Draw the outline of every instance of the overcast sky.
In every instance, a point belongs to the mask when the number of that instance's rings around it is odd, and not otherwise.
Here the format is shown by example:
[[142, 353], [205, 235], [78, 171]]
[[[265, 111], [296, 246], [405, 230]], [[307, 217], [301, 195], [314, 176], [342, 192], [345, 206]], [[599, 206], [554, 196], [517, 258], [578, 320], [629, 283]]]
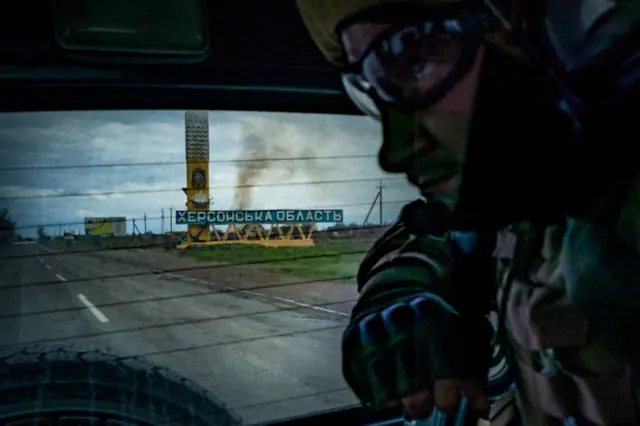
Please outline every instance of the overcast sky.
[[[164, 229], [169, 230], [169, 208], [183, 210], [186, 197], [180, 188], [186, 186], [184, 111], [119, 111], [115, 112], [69, 112], [0, 114], [0, 207], [7, 207], [24, 235], [34, 234], [37, 224], [73, 224], [70, 229], [81, 230], [84, 217], [122, 216], [140, 219], [136, 223], [142, 232], [142, 216], [147, 213], [147, 229], [158, 233], [161, 229], [161, 209], [165, 210]], [[418, 194], [400, 176], [384, 174], [379, 168], [375, 157], [381, 140], [379, 124], [366, 117], [218, 111], [209, 113], [210, 137], [210, 184], [215, 210], [236, 209], [240, 167], [258, 167], [251, 183], [260, 186], [249, 190], [248, 209], [305, 208], [343, 208], [346, 222], [362, 222], [376, 194], [377, 178], [386, 179], [383, 195], [385, 222], [394, 219], [402, 205], [399, 201], [413, 199]], [[315, 160], [275, 161], [267, 163], [225, 162], [253, 158], [280, 158], [284, 157], [319, 157]], [[363, 182], [286, 185], [293, 182], [316, 182], [359, 179]], [[344, 156], [371, 155], [366, 158], [321, 159], [327, 156]], [[165, 163], [156, 165], [124, 166], [132, 163]], [[376, 207], [370, 220], [377, 222], [380, 216]], [[51, 234], [60, 227], [51, 226], [46, 230]], [[106, 167], [77, 167], [88, 165], [110, 165]]]

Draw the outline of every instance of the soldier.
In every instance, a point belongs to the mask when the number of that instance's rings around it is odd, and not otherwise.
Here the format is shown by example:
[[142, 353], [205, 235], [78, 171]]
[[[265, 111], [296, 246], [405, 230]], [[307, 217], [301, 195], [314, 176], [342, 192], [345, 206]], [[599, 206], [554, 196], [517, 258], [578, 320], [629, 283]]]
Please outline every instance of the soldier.
[[403, 174], [422, 191], [423, 199], [405, 206], [396, 224], [372, 247], [358, 271], [360, 297], [343, 338], [343, 372], [348, 383], [362, 403], [373, 405], [401, 404], [412, 419], [427, 419], [435, 410], [452, 412], [463, 396], [473, 410], [485, 410], [496, 393], [487, 382], [493, 332], [485, 319], [493, 309], [498, 312], [499, 340], [505, 347], [516, 390], [503, 395], [491, 411], [491, 424], [558, 425], [569, 419], [580, 425], [638, 424], [635, 374], [640, 366], [640, 344], [632, 333], [640, 321], [640, 271], [635, 250], [640, 232], [640, 184], [636, 180], [638, 163], [627, 138], [635, 130], [630, 112], [638, 110], [640, 63], [637, 55], [640, 2], [608, 0], [547, 1], [395, 0], [296, 0], [304, 23], [323, 55], [339, 69], [346, 92], [361, 110], [381, 122], [383, 138], [379, 153], [380, 167], [387, 172]]

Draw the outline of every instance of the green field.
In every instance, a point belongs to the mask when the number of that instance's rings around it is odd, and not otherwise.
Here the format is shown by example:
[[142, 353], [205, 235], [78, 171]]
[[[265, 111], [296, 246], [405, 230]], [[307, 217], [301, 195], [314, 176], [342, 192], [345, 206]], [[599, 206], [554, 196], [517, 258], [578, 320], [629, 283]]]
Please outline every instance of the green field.
[[[224, 262], [229, 264], [258, 263], [269, 270], [307, 278], [325, 279], [354, 276], [366, 250], [370, 247], [371, 243], [357, 242], [328, 242], [326, 243], [318, 243], [311, 247], [282, 247], [274, 248], [246, 245], [224, 245], [206, 248], [185, 250], [184, 255], [191, 256], [202, 260]], [[353, 278], [344, 280], [348, 282], [354, 282]]]

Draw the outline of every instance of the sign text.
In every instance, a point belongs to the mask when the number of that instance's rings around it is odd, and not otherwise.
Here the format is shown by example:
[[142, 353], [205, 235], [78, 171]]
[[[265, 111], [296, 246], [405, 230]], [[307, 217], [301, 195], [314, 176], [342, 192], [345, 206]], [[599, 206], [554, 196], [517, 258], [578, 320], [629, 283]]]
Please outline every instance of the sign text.
[[343, 210], [245, 210], [241, 211], [237, 210], [225, 210], [221, 211], [176, 211], [175, 224], [197, 224], [201, 225], [208, 224], [220, 225], [237, 224], [250, 224], [261, 223], [268, 224], [291, 223], [339, 223], [343, 221]]

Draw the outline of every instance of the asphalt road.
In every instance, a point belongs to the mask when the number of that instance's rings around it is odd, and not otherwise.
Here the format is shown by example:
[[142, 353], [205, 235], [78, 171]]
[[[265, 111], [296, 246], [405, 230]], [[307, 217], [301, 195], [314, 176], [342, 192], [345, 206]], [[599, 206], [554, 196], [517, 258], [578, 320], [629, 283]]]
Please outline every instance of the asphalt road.
[[168, 367], [208, 388], [241, 416], [246, 424], [266, 421], [354, 404], [355, 400], [342, 379], [339, 350], [341, 334], [348, 315], [344, 304], [316, 306], [290, 292], [287, 297], [266, 291], [234, 291], [226, 284], [222, 285], [178, 274], [153, 274], [149, 268], [135, 264], [111, 262], [94, 254], [64, 254], [38, 244], [21, 244], [2, 248], [1, 256], [28, 256], [9, 260], [0, 260], [0, 347], [38, 343], [45, 345], [69, 344], [98, 347], [123, 355], [141, 355], [151, 362]]

